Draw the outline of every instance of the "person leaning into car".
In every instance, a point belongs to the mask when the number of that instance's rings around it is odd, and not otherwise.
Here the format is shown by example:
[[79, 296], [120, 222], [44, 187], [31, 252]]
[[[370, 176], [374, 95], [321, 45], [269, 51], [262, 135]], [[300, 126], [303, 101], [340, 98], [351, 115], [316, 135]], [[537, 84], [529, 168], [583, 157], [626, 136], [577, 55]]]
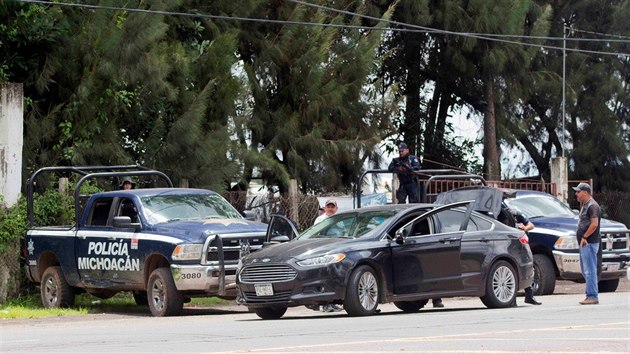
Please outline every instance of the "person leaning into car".
[[594, 305], [599, 303], [598, 296], [598, 255], [600, 244], [600, 231], [601, 209], [598, 203], [592, 197], [592, 190], [589, 184], [585, 183], [580, 183], [574, 188], [576, 196], [581, 205], [576, 235], [579, 246], [580, 262], [581, 270], [585, 279], [586, 287], [585, 292], [586, 298], [578, 303], [584, 305]]
[[[511, 208], [510, 211], [514, 217], [516, 223], [516, 227], [523, 231], [527, 233], [535, 227], [533, 223], [517, 209]], [[525, 293], [525, 303], [536, 305], [541, 305], [541, 302], [539, 302], [534, 298], [532, 286], [530, 285], [524, 289]]]

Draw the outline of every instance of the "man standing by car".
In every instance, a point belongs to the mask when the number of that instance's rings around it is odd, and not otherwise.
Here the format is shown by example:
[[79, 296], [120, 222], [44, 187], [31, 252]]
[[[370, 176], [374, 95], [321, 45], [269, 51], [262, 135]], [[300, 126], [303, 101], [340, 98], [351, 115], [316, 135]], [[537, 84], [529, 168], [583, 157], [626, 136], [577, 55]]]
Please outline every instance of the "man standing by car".
[[583, 305], [594, 305], [599, 303], [598, 296], [598, 253], [600, 245], [600, 231], [601, 209], [597, 202], [592, 198], [592, 190], [589, 184], [585, 183], [579, 183], [577, 187], [573, 187], [576, 196], [581, 205], [576, 235], [579, 246], [580, 260], [581, 270], [585, 279], [586, 289], [585, 288], [586, 298], [579, 303]]
[[388, 167], [388, 171], [397, 173], [400, 185], [396, 193], [397, 204], [398, 203], [404, 204], [408, 196], [409, 203], [415, 203], [419, 202], [418, 193], [418, 178], [413, 172], [420, 170], [421, 167], [419, 159], [415, 156], [410, 154], [410, 150], [406, 143], [402, 142], [398, 145], [399, 151], [399, 157], [392, 160]]

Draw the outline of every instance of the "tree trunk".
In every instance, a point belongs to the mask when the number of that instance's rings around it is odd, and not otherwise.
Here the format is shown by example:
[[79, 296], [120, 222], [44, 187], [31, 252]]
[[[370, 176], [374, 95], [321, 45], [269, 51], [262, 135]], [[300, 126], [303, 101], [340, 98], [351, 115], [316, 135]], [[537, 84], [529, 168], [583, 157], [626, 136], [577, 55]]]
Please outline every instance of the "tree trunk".
[[402, 135], [406, 143], [409, 144], [413, 152], [417, 154], [420, 149], [420, 128], [421, 124], [420, 103], [420, 90], [422, 77], [420, 71], [420, 61], [418, 58], [420, 51], [420, 47], [417, 39], [412, 38], [411, 34], [405, 35], [408, 39], [405, 43], [405, 60], [404, 64], [407, 68], [407, 73], [405, 89], [406, 100], [405, 111], [405, 121], [403, 127]]
[[491, 78], [487, 78], [485, 83], [486, 99], [487, 104], [484, 119], [484, 147], [483, 151], [484, 165], [484, 175], [490, 180], [500, 180], [500, 167], [499, 156], [496, 132], [496, 115], [495, 113], [493, 79]]

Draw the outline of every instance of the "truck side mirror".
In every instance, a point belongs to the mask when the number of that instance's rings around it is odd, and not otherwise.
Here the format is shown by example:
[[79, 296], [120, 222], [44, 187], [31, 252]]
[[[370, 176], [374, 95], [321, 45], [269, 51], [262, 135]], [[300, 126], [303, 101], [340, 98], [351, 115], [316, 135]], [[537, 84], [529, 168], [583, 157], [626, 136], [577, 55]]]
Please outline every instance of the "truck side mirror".
[[139, 229], [140, 227], [140, 223], [133, 223], [131, 222], [131, 218], [128, 216], [115, 216], [113, 219], [113, 227], [116, 228], [127, 228]]
[[241, 211], [241, 215], [247, 220], [254, 221], [256, 220], [256, 216], [255, 212], [254, 212], [250, 210], [244, 210], [246, 211]]

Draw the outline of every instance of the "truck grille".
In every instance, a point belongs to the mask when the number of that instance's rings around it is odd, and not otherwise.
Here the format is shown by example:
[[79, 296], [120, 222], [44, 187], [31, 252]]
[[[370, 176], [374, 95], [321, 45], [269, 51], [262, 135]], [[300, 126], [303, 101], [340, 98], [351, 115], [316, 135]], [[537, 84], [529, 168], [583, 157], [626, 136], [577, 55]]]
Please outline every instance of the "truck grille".
[[[226, 264], [237, 264], [240, 257], [245, 255], [250, 252], [253, 252], [261, 248], [265, 240], [265, 234], [253, 234], [231, 234], [221, 235], [223, 254], [223, 258]], [[217, 238], [213, 238], [210, 242], [207, 253], [206, 260], [208, 263], [217, 262], [219, 258], [216, 246]]]
[[630, 230], [625, 230], [623, 231], [604, 231], [600, 233], [601, 243], [602, 247], [602, 251], [628, 251], [630, 247], [628, 247], [630, 239]]
[[264, 265], [250, 265], [245, 267], [240, 274], [240, 280], [244, 283], [266, 283], [290, 281], [296, 278], [297, 272], [292, 268], [286, 265], [280, 265], [266, 264]]

